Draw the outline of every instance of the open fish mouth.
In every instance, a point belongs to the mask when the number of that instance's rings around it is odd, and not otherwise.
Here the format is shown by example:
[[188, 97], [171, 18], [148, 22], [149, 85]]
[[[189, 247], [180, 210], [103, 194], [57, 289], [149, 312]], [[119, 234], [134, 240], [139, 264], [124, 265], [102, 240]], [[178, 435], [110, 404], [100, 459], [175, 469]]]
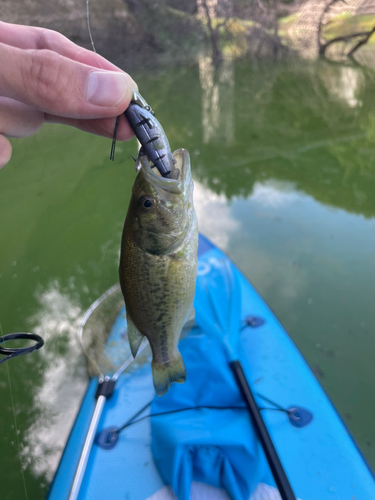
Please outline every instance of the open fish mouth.
[[153, 168], [153, 164], [151, 163], [146, 155], [139, 155], [137, 162], [136, 169], [141, 170], [146, 180], [152, 185], [170, 193], [178, 195], [184, 194], [191, 180], [190, 157], [188, 151], [182, 148], [173, 152], [173, 156], [175, 161], [174, 168], [170, 178], [162, 177], [157, 169]]

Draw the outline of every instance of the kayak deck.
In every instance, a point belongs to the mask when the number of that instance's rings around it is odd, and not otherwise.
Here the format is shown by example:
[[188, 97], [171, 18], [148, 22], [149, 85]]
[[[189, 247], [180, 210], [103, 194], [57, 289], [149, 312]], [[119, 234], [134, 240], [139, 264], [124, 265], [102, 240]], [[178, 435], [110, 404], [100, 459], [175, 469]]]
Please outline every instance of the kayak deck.
[[[252, 386], [259, 406], [275, 409], [269, 401], [285, 408], [297, 406], [310, 412], [313, 418], [303, 427], [292, 425], [286, 413], [282, 411], [263, 410], [262, 415], [295, 494], [301, 500], [331, 500], [375, 499], [375, 481], [372, 473], [338, 414], [293, 342], [258, 293], [225, 255], [205, 238], [200, 235], [199, 248], [199, 261], [195, 304], [197, 324], [204, 323], [204, 316], [217, 323], [223, 320], [221, 316], [231, 298], [222, 284], [212, 291], [210, 300], [205, 296], [207, 279], [211, 277], [214, 285], [216, 277], [229, 272], [233, 275], [238, 293], [238, 322], [252, 323], [241, 329], [239, 336], [241, 359], [246, 375]], [[146, 418], [120, 432], [117, 444], [111, 449], [104, 449], [94, 443], [78, 499], [83, 500], [129, 499], [135, 500], [176, 498], [169, 486], [164, 483], [155, 464], [151, 447], [151, 418]], [[127, 372], [118, 379], [113, 396], [106, 403], [97, 432], [109, 427], [120, 427], [155, 398], [150, 364], [146, 363], [131, 372]], [[95, 404], [96, 379], [91, 379], [89, 385], [50, 490], [49, 500], [67, 500]], [[229, 498], [224, 491], [195, 481], [192, 488], [192, 498]], [[255, 488], [251, 500], [269, 500], [279, 498], [272, 478]], [[123, 310], [116, 319], [117, 328], [124, 327], [125, 320]], [[149, 405], [140, 416], [146, 416], [151, 410]], [[188, 372], [188, 379], [199, 375]]]

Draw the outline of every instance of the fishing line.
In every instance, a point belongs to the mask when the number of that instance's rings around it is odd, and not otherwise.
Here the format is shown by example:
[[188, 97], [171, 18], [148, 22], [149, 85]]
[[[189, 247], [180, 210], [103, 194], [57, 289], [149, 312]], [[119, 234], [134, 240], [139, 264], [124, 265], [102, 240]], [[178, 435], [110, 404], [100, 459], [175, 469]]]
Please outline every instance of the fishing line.
[[86, 14], [87, 26], [90, 39], [91, 43], [94, 53], [97, 53], [95, 47], [91, 31], [89, 15], [89, 0], [86, 0]]
[[[7, 368], [8, 380], [10, 392], [12, 408], [16, 437], [17, 442], [18, 454], [21, 467], [21, 475], [22, 475], [24, 491], [25, 495], [25, 499], [28, 500], [28, 496], [27, 491], [26, 484], [21, 456], [20, 449], [20, 445], [18, 433], [18, 429], [16, 417], [14, 401], [12, 388], [11, 381], [9, 364], [6, 364]], [[0, 324], [0, 332], [3, 337], [3, 332], [1, 322]]]
[[[92, 46], [93, 51], [97, 56], [98, 54], [95, 47], [92, 35], [90, 22], [89, 5], [89, 0], [86, 0], [86, 15], [87, 27], [91, 44]], [[100, 68], [103, 69], [103, 67], [101, 63], [100, 58], [97, 58], [97, 61]]]
[[20, 449], [20, 444], [19, 440], [17, 423], [15, 411], [11, 381], [10, 376], [10, 368], [8, 363], [7, 365], [8, 379], [11, 398], [12, 407], [16, 436], [17, 443], [18, 453], [21, 469], [21, 475], [22, 475], [24, 491], [26, 500], [28, 500], [28, 496], [27, 491], [26, 484], [21, 456]]
[[[92, 35], [90, 23], [89, 6], [89, 0], [86, 0], [86, 15], [87, 27], [92, 47], [94, 53], [97, 54]], [[120, 116], [119, 115], [116, 119], [111, 148], [110, 157], [110, 161], [114, 161], [115, 150], [117, 134], [118, 125]], [[99, 66], [103, 69], [101, 64], [99, 59]]]

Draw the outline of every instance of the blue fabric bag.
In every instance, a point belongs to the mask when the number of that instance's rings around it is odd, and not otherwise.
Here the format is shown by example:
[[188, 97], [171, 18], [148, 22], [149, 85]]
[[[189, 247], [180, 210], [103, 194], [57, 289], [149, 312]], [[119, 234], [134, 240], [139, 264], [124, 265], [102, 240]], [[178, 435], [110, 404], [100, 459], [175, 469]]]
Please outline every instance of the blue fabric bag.
[[224, 352], [222, 344], [214, 338], [195, 330], [179, 345], [187, 369], [187, 380], [184, 385], [174, 384], [165, 396], [153, 400], [151, 414], [173, 411], [172, 413], [151, 418], [152, 450], [154, 460], [159, 472], [165, 483], [171, 485], [179, 500], [189, 500], [192, 481], [199, 481], [216, 487], [225, 489], [233, 500], [248, 500], [260, 482], [273, 486], [274, 482], [262, 449], [251, 423], [250, 417], [238, 388]]

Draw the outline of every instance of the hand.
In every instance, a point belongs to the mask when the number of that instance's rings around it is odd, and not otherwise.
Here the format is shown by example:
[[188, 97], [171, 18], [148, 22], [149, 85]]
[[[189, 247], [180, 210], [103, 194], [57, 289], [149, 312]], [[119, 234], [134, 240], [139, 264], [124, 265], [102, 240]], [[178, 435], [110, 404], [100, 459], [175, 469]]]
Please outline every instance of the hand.
[[133, 87], [137, 90], [137, 86], [130, 76], [100, 56], [76, 45], [59, 33], [46, 29], [9, 24], [0, 21], [0, 168], [8, 163], [11, 157], [12, 149], [7, 137], [25, 137], [36, 132], [45, 121], [70, 125], [94, 134], [112, 137], [116, 117], [121, 115], [117, 136], [118, 140], [128, 140], [134, 135], [123, 114], [131, 99]]

